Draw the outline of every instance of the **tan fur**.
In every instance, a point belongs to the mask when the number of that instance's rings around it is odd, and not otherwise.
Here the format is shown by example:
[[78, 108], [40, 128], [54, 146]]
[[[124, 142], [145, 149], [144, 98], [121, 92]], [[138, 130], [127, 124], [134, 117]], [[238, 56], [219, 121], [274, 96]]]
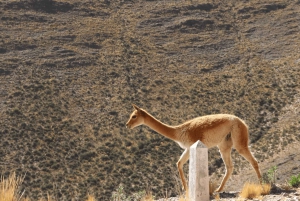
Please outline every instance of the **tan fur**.
[[216, 146], [219, 148], [221, 155], [226, 167], [226, 172], [220, 186], [216, 191], [218, 192], [222, 191], [226, 183], [233, 171], [233, 165], [231, 157], [231, 150], [233, 146], [246, 160], [248, 160], [256, 172], [259, 182], [261, 179], [261, 174], [256, 160], [251, 153], [248, 147], [248, 128], [244, 121], [234, 115], [226, 114], [220, 114], [204, 116], [193, 119], [177, 126], [171, 126], [164, 124], [142, 109], [133, 104], [135, 111], [131, 114], [130, 118], [126, 124], [126, 127], [131, 128], [144, 124], [157, 132], [178, 143], [185, 150], [178, 161], [177, 164], [178, 169], [184, 189], [187, 190], [186, 180], [183, 171], [183, 165], [189, 160], [189, 152], [190, 146], [199, 140], [209, 148]]

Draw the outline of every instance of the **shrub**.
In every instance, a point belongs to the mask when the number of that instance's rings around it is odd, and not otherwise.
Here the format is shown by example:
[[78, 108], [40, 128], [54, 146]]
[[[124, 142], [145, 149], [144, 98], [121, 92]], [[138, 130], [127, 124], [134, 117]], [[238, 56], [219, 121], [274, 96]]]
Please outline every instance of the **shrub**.
[[271, 187], [271, 185], [269, 184], [265, 184], [259, 185], [261, 184], [256, 184], [246, 183], [243, 188], [240, 194], [240, 197], [250, 199], [256, 198], [262, 195], [266, 195], [270, 193]]
[[276, 178], [277, 166], [274, 166], [268, 170], [268, 172], [263, 174], [262, 181], [263, 183], [268, 184], [274, 185], [276, 181]]
[[18, 192], [20, 186], [24, 179], [25, 178], [19, 177], [17, 177], [15, 173], [12, 173], [7, 179], [3, 179], [5, 178], [1, 176], [0, 181], [0, 201], [6, 201], [21, 200], [23, 193], [24, 192]]
[[89, 195], [88, 196], [87, 201], [96, 201], [96, 200], [93, 196]]
[[292, 176], [288, 182], [292, 187], [300, 187], [300, 174], [297, 175], [299, 176]]

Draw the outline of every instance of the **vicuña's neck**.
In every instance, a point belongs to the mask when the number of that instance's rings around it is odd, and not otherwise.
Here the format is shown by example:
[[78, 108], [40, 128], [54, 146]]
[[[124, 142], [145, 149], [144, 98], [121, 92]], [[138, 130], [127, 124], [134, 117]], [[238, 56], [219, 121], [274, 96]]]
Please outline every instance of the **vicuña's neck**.
[[150, 114], [145, 111], [145, 117], [144, 124], [149, 127], [155, 131], [168, 138], [174, 140], [176, 140], [175, 129], [175, 128], [166, 124], [165, 124], [158, 120]]

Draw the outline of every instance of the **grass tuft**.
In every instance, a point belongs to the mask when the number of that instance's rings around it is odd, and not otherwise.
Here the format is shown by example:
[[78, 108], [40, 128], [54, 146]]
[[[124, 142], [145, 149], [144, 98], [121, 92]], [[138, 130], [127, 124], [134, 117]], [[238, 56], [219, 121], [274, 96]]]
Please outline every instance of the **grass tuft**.
[[[8, 178], [4, 178], [4, 176], [0, 176], [0, 201], [30, 201], [30, 199], [28, 198], [23, 197], [23, 195], [25, 191], [20, 191], [20, 187], [23, 181], [24, 181], [24, 177], [22, 177], [16, 176], [15, 172], [14, 172], [10, 174]], [[47, 195], [47, 199], [42, 199], [44, 198], [39, 199], [39, 201], [54, 201], [48, 193]], [[96, 200], [93, 196], [89, 195], [86, 201], [96, 201]], [[147, 199], [142, 200], [145, 201], [151, 201], [153, 200]]]
[[146, 196], [142, 198], [141, 201], [154, 201], [153, 197], [151, 193], [149, 193], [145, 195]]
[[11, 173], [7, 179], [6, 179], [2, 176], [1, 175], [0, 182], [0, 201], [14, 201], [21, 200], [23, 194], [24, 193], [19, 191], [19, 187], [23, 181], [24, 177], [17, 177], [15, 173]]
[[260, 184], [246, 183], [243, 188], [240, 194], [240, 197], [250, 199], [257, 198], [263, 195], [265, 195], [269, 194], [271, 189], [271, 185], [269, 184]]
[[96, 201], [94, 197], [90, 195], [88, 195], [87, 201]]

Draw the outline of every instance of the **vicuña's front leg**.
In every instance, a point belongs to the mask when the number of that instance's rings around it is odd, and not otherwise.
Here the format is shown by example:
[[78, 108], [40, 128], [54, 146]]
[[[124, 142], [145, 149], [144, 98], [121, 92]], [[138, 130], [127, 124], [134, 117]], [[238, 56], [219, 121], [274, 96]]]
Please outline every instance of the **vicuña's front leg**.
[[177, 167], [179, 172], [183, 187], [183, 188], [185, 191], [189, 188], [187, 188], [187, 184], [184, 174], [183, 169], [183, 165], [188, 161], [189, 157], [189, 149], [186, 149], [181, 156], [177, 163]]
[[219, 146], [220, 152], [223, 160], [225, 164], [226, 170], [226, 172], [224, 176], [220, 186], [219, 187], [216, 191], [216, 192], [220, 192], [223, 191], [225, 184], [230, 177], [233, 171], [233, 165], [231, 156], [232, 142], [230, 141], [226, 141], [225, 139]]

